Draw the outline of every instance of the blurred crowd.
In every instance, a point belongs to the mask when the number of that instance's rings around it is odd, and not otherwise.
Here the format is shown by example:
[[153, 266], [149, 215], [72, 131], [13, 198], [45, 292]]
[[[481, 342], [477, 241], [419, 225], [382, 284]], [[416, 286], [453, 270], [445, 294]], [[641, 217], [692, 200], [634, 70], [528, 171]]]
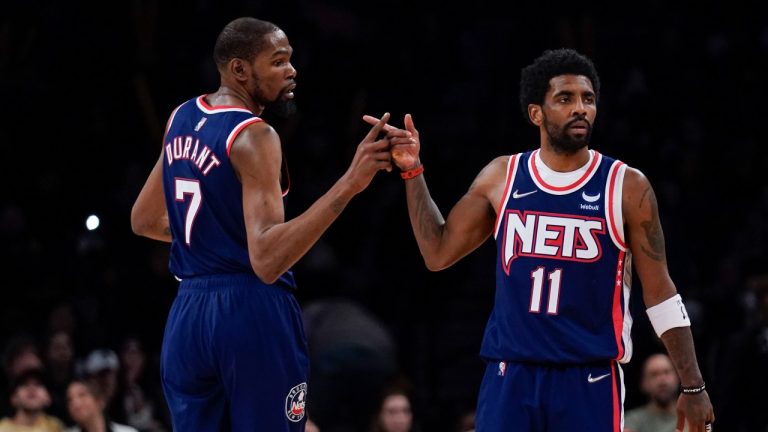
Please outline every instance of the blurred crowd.
[[[160, 339], [177, 282], [167, 272], [167, 246], [131, 235], [128, 218], [130, 207], [160, 150], [160, 138], [167, 115], [178, 103], [218, 87], [210, 54], [217, 31], [234, 16], [251, 15], [273, 21], [285, 30], [295, 50], [298, 114], [288, 120], [265, 114], [281, 135], [293, 185], [286, 201], [288, 218], [299, 214], [341, 175], [366, 127], [360, 116], [391, 111], [395, 120], [411, 112], [422, 135], [423, 160], [436, 203], [445, 210], [459, 199], [481, 168], [496, 155], [528, 150], [537, 142], [534, 129], [525, 124], [517, 105], [518, 71], [546, 48], [569, 46], [593, 57], [604, 85], [591, 147], [642, 170], [656, 187], [671, 274], [691, 314], [697, 351], [722, 431], [764, 431], [768, 356], [765, 276], [768, 272], [768, 193], [764, 95], [768, 94], [768, 4], [703, 4], [693, 16], [686, 7], [649, 1], [629, 15], [605, 9], [520, 5], [515, 14], [499, 13], [491, 3], [475, 2], [460, 9], [422, 2], [394, 1], [372, 15], [364, 4], [340, 0], [225, 3], [202, 0], [184, 6], [151, 0], [92, 5], [36, 0], [10, 0], [0, 15], [0, 90], [6, 99], [0, 108], [0, 141], [4, 162], [0, 174], [0, 332], [7, 395], [0, 402], [0, 415], [12, 418], [17, 409], [13, 394], [30, 382], [43, 383], [51, 399], [47, 412], [67, 426], [76, 425], [68, 392], [78, 382], [107, 420], [145, 430], [169, 430], [157, 370]], [[405, 378], [414, 429], [453, 430], [471, 414], [484, 366], [476, 354], [493, 298], [494, 246], [489, 242], [450, 269], [434, 274], [425, 270], [409, 227], [401, 179], [382, 173], [295, 268], [312, 354], [315, 421], [323, 432], [368, 429], [387, 388]], [[647, 402], [640, 386], [643, 360], [662, 349], [646, 319], [637, 282], [633, 298], [635, 358], [625, 369], [628, 410]], [[97, 214], [102, 224], [91, 232], [83, 225], [88, 215]], [[360, 325], [351, 328], [333, 318], [346, 317]], [[20, 381], [17, 374], [26, 369], [36, 371]]]

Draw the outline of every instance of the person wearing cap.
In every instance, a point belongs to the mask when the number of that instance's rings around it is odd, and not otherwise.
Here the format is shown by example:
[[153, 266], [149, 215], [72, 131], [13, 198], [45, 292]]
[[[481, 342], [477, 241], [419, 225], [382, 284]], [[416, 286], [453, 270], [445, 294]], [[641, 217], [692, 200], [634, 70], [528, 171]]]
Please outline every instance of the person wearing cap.
[[113, 350], [102, 348], [91, 351], [85, 359], [82, 365], [82, 374], [94, 381], [100, 388], [100, 392], [104, 397], [105, 409], [109, 412], [117, 390], [118, 382], [118, 374], [120, 367], [119, 357]]
[[67, 398], [68, 408], [71, 418], [75, 421], [76, 425], [68, 429], [64, 432], [138, 432], [137, 429], [130, 426], [114, 422], [109, 419], [105, 413], [106, 403], [106, 398], [100, 386], [90, 379], [76, 378], [70, 382], [67, 391]]
[[29, 369], [17, 375], [11, 382], [10, 391], [10, 403], [15, 411], [13, 416], [4, 418], [0, 422], [0, 432], [61, 432], [64, 428], [63, 423], [57, 418], [45, 413], [46, 408], [50, 405], [51, 399], [45, 384], [43, 371], [39, 369]]

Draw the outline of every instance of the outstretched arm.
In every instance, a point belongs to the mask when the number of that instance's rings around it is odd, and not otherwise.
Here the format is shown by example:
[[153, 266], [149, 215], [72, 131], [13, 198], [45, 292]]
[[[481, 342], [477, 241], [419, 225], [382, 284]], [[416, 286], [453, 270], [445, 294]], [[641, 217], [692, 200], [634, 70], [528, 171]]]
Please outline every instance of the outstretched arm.
[[[445, 219], [430, 195], [424, 175], [405, 180], [408, 210], [414, 234], [427, 268], [434, 271], [441, 270], [450, 266], [482, 244], [492, 233], [496, 215], [494, 206], [500, 199], [500, 195], [506, 170], [506, 158], [498, 158], [485, 167], [476, 178], [466, 193], [456, 204]], [[418, 132], [415, 128], [412, 117], [408, 113], [405, 117], [405, 129], [400, 129], [387, 125], [385, 129], [392, 145], [392, 159], [402, 171], [411, 170], [421, 165], [419, 157], [420, 145]], [[367, 116], [363, 119], [372, 125], [377, 119]]]
[[255, 123], [244, 130], [235, 141], [230, 154], [231, 160], [241, 180], [243, 191], [243, 207], [251, 265], [259, 278], [266, 283], [272, 283], [300, 259], [315, 243], [346, 206], [353, 196], [365, 189], [378, 171], [391, 169], [388, 139], [375, 140], [389, 117], [386, 113], [380, 122], [372, 128], [363, 141], [359, 144], [349, 169], [331, 188], [301, 215], [289, 221], [285, 221], [281, 189], [279, 183], [282, 154], [279, 137], [271, 127], [263, 122]]
[[159, 158], [149, 175], [133, 206], [131, 213], [131, 225], [132, 229], [135, 234], [166, 242], [171, 242], [171, 235], [167, 211], [163, 193], [162, 171], [163, 155], [162, 150]]
[[[628, 235], [628, 243], [633, 255], [633, 261], [642, 285], [645, 305], [649, 308], [658, 305], [676, 295], [677, 291], [669, 275], [666, 261], [665, 244], [659, 217], [655, 194], [647, 178], [638, 170], [628, 168], [625, 177], [623, 191], [623, 209]], [[680, 377], [682, 387], [699, 387], [704, 383], [697, 361], [692, 335], [689, 326], [672, 327], [661, 334], [661, 338]], [[678, 401], [678, 429], [683, 430], [683, 424], [687, 418], [690, 432], [703, 432], [705, 422], [714, 422], [714, 412], [707, 391], [694, 394], [682, 394]]]

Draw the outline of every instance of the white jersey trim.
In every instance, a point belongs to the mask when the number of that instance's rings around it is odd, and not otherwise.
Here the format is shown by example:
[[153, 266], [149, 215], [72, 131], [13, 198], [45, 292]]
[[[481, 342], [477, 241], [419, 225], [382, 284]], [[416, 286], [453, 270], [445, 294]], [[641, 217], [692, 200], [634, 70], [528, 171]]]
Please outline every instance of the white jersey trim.
[[622, 206], [623, 186], [623, 181], [627, 166], [622, 161], [615, 161], [612, 165], [609, 171], [605, 189], [606, 204], [605, 207], [605, 215], [608, 222], [608, 230], [613, 243], [621, 250], [627, 252], [627, 248], [625, 238]]
[[171, 127], [173, 121], [177, 112], [179, 108], [184, 104], [177, 106], [172, 112], [167, 122], [164, 134], [164, 139], [165, 139]]
[[622, 286], [624, 302], [624, 310], [622, 334], [622, 340], [624, 344], [624, 355], [617, 361], [622, 364], [628, 363], [631, 359], [633, 354], [633, 345], [631, 337], [631, 330], [633, 323], [633, 319], [630, 312], [630, 300], [632, 281], [632, 256], [631, 251], [627, 251], [624, 257], [622, 280]]
[[[602, 155], [598, 152], [593, 150], [589, 150], [589, 159], [585, 165], [574, 171], [563, 173], [552, 170], [543, 163], [540, 158], [540, 150], [536, 149], [530, 156], [528, 162], [528, 169], [531, 175], [533, 182], [542, 190], [548, 193], [556, 195], [565, 195], [573, 192], [584, 186], [594, 175], [597, 171], [602, 159]], [[551, 184], [553, 183], [563, 183], [561, 184]]]
[[252, 117], [237, 124], [230, 133], [227, 138], [226, 145], [226, 150], [227, 156], [229, 156], [232, 144], [239, 134], [243, 130], [248, 126], [255, 123], [262, 122], [263, 120], [257, 117]]
[[501, 202], [497, 208], [497, 212], [494, 233], [494, 239], [496, 239], [503, 220], [504, 213], [509, 199], [512, 184], [514, 183], [514, 179], [516, 175], [519, 164], [520, 154], [510, 155], [507, 163], [506, 176], [506, 182]]

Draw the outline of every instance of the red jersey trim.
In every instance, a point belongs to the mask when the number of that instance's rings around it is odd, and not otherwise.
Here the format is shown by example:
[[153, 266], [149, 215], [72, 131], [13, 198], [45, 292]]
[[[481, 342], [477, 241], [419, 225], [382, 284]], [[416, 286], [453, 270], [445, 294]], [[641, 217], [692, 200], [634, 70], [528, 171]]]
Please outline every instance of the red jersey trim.
[[499, 231], [500, 225], [509, 196], [509, 192], [518, 167], [519, 154], [511, 155], [507, 165], [507, 169], [506, 182], [501, 201], [497, 207], [497, 213], [495, 223], [494, 238], [496, 238]]
[[197, 99], [197, 105], [200, 110], [207, 114], [212, 114], [226, 112], [241, 112], [253, 114], [253, 112], [246, 108], [239, 106], [220, 105], [216, 106], [211, 106], [205, 102], [205, 97], [208, 94], [199, 96]]

